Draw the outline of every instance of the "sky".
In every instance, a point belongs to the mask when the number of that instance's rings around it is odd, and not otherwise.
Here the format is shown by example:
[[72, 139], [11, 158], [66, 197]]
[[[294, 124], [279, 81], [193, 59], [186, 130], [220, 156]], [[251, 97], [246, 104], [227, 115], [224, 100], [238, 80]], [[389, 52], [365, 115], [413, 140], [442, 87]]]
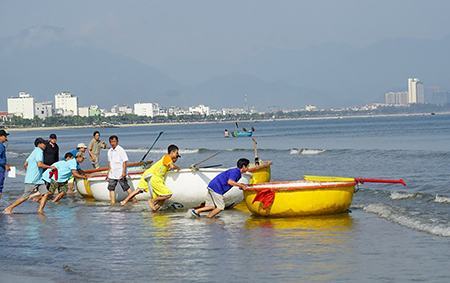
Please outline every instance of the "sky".
[[273, 50], [301, 50], [330, 45], [350, 46], [357, 48], [371, 45], [384, 40], [404, 39], [438, 40], [450, 35], [450, 16], [450, 1], [382, 0], [362, 0], [268, 1], [264, 0], [190, 1], [110, 1], [12, 1], [0, 0], [0, 38], [10, 38], [31, 27], [48, 26], [61, 28], [68, 39], [81, 42], [106, 51], [132, 58], [140, 62], [157, 68], [178, 82], [189, 85], [200, 83], [214, 77], [242, 71], [242, 65], [252, 57]]

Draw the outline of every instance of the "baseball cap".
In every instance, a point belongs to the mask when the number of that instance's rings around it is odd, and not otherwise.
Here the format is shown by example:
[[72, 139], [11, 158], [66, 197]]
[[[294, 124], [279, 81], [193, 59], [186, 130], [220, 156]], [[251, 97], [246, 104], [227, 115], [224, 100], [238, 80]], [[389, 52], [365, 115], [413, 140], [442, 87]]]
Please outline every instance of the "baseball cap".
[[52, 139], [57, 139], [57, 138], [56, 134], [50, 134], [49, 138]]
[[77, 146], [77, 148], [87, 148], [87, 146], [83, 143], [79, 143]]
[[7, 136], [10, 134], [8, 133], [4, 130], [2, 130], [4, 129], [0, 130], [0, 136]]

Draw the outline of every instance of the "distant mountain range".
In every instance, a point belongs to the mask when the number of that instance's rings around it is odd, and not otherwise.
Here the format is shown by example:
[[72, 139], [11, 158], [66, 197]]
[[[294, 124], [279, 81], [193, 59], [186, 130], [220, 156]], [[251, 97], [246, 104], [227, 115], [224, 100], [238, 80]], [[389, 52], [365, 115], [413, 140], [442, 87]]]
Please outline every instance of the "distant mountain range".
[[253, 105], [260, 109], [265, 109], [272, 106], [295, 108], [311, 103], [323, 106], [338, 106], [369, 102], [382, 99], [384, 92], [391, 90], [406, 89], [406, 78], [413, 76], [422, 79], [426, 86], [435, 85], [450, 89], [450, 57], [447, 52], [450, 48], [450, 37], [438, 40], [401, 39], [384, 41], [362, 48], [332, 44], [299, 50], [287, 50], [267, 49], [259, 52], [241, 62], [234, 73], [206, 78], [203, 83], [192, 85], [183, 85], [155, 67], [144, 64], [128, 57], [95, 48], [84, 42], [79, 42], [67, 38], [62, 30], [55, 27], [34, 27], [12, 37], [0, 39], [0, 109], [6, 109], [6, 97], [15, 95], [22, 90], [29, 92], [39, 101], [52, 99], [55, 92], [68, 90], [79, 97], [80, 105], [98, 104], [105, 107], [115, 104], [127, 104], [131, 105], [135, 102], [159, 102], [163, 105], [176, 105], [185, 106], [203, 103], [216, 107], [244, 106], [244, 95], [248, 96], [248, 105]]

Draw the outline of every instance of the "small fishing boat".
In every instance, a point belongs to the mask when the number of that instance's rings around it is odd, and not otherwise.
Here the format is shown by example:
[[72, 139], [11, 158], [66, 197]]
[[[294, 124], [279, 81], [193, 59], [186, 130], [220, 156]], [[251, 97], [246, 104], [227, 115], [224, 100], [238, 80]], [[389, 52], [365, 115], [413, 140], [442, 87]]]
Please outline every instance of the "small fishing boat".
[[252, 131], [240, 131], [236, 130], [232, 132], [231, 133], [232, 137], [250, 137], [254, 134], [253, 133]]
[[304, 180], [277, 182], [273, 182], [251, 185], [244, 192], [244, 199], [247, 206], [251, 213], [259, 216], [276, 217], [311, 216], [337, 214], [347, 212], [352, 202], [353, 195], [355, 191], [355, 187], [359, 184], [370, 182], [375, 183], [386, 183], [407, 185], [402, 179], [395, 180], [360, 178], [337, 177], [323, 176], [305, 176]]
[[[166, 178], [166, 185], [171, 189], [173, 194], [170, 200], [165, 203], [165, 208], [183, 209], [200, 206], [204, 203], [207, 195], [207, 186], [212, 179], [220, 173], [229, 168], [201, 168], [197, 170], [185, 169], [177, 171], [170, 171]], [[106, 179], [107, 174], [94, 174], [88, 180], [77, 179], [77, 187], [79, 192], [85, 197], [91, 197], [98, 201], [110, 201], [109, 192], [107, 188], [108, 183]], [[249, 173], [243, 174], [240, 182], [248, 184], [254, 182], [260, 181], [267, 182], [270, 177], [270, 170], [264, 167], [260, 172], [255, 172], [255, 177]], [[230, 208], [239, 203], [244, 199], [241, 189], [234, 187], [224, 195], [226, 208]], [[136, 189], [144, 170], [131, 168], [128, 174], [128, 180], [132, 190]], [[118, 186], [115, 191], [117, 202], [122, 200], [128, 195]], [[137, 200], [148, 200], [150, 197], [150, 193], [142, 193], [136, 196]], [[151, 176], [145, 176], [148, 181]]]
[[244, 199], [247, 206], [251, 213], [256, 215], [274, 217], [285, 217], [300, 216], [319, 215], [336, 214], [346, 212], [350, 207], [355, 189], [356, 182], [320, 182], [301, 180], [298, 181], [274, 182], [252, 185], [244, 192]]

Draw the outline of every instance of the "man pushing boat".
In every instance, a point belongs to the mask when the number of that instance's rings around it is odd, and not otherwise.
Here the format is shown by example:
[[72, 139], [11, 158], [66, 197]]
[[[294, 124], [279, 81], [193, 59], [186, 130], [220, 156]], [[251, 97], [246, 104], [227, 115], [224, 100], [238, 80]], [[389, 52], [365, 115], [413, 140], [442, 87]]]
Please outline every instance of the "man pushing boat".
[[[42, 174], [44, 169], [55, 169], [55, 167], [46, 165], [43, 163], [44, 159], [44, 155], [43, 152], [46, 146], [46, 141], [41, 138], [37, 138], [34, 143], [35, 147], [31, 154], [27, 157], [24, 167], [26, 169], [25, 182], [25, 187], [23, 195], [16, 200], [6, 208], [4, 210], [5, 214], [13, 214], [13, 209], [28, 200], [33, 193], [39, 192], [39, 195], [44, 195], [48, 193], [45, 185], [42, 179]], [[45, 204], [41, 198], [38, 210], [38, 213], [43, 213], [43, 209]]]
[[242, 158], [237, 161], [237, 167], [228, 170], [221, 173], [214, 178], [208, 185], [208, 193], [205, 202], [205, 206], [200, 208], [191, 210], [191, 214], [196, 217], [200, 217], [201, 212], [210, 212], [207, 216], [209, 218], [213, 218], [218, 214], [225, 209], [225, 203], [223, 195], [235, 186], [243, 190], [247, 189], [247, 185], [242, 183], [238, 183], [242, 176], [242, 173], [249, 172], [249, 168], [250, 160]]
[[121, 202], [121, 205], [125, 205], [128, 201], [140, 193], [148, 192], [149, 190], [147, 179], [150, 174], [150, 183], [152, 187], [152, 192], [151, 197], [149, 200], [149, 205], [153, 212], [158, 211], [166, 200], [170, 199], [172, 195], [172, 191], [167, 187], [165, 183], [165, 179], [167, 174], [170, 170], [181, 170], [175, 163], [178, 159], [180, 157], [179, 152], [179, 148], [174, 144], [168, 146], [167, 153], [162, 158], [143, 173], [141, 178], [138, 184], [138, 187], [133, 193], [129, 194], [127, 198]]
[[79, 166], [85, 159], [84, 155], [79, 151], [75, 157], [70, 151], [64, 155], [65, 160], [61, 160], [51, 165], [56, 168], [55, 170], [47, 169], [43, 174], [42, 178], [46, 185], [49, 192], [43, 197], [44, 206], [49, 196], [57, 193], [53, 200], [54, 204], [64, 197], [68, 190], [68, 181], [72, 176], [76, 178], [86, 179], [87, 175], [83, 173], [78, 170]]

